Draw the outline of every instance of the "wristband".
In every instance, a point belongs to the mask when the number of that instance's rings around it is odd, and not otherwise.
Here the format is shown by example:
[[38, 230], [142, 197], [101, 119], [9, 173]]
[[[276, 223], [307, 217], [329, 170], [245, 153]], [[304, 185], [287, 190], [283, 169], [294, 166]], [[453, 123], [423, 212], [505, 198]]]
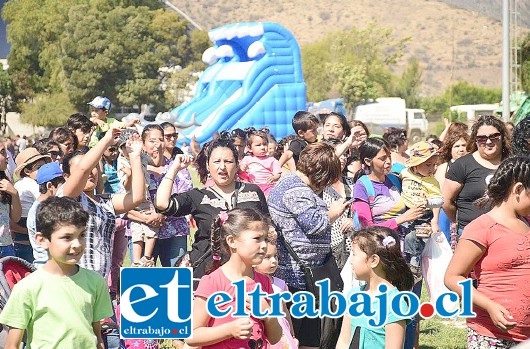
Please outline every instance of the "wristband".
[[172, 181], [173, 183], [175, 179], [170, 177], [166, 177], [166, 176], [162, 179], [168, 179]]

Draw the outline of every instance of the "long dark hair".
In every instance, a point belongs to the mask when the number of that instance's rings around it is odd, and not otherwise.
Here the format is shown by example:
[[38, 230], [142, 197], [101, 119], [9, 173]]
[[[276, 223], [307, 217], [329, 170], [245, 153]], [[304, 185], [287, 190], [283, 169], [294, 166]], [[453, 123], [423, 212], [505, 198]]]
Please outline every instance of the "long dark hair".
[[262, 227], [265, 233], [268, 233], [269, 221], [261, 212], [254, 209], [246, 208], [237, 208], [227, 212], [222, 211], [219, 215], [214, 218], [211, 228], [211, 241], [212, 261], [207, 269], [206, 274], [209, 274], [217, 269], [229, 259], [230, 255], [230, 249], [226, 241], [226, 238], [231, 235], [237, 238], [242, 231], [251, 229], [251, 224], [257, 222], [262, 223]]
[[205, 184], [208, 178], [209, 172], [207, 168], [208, 163], [211, 155], [214, 149], [219, 148], [227, 148], [231, 150], [233, 154], [236, 165], [239, 165], [238, 153], [236, 149], [231, 140], [223, 139], [218, 139], [205, 143], [198, 154], [195, 160], [195, 166], [200, 178], [201, 183]]
[[[11, 195], [6, 192], [2, 191], [0, 191], [0, 203], [7, 204], [11, 204]], [[9, 179], [6, 174], [5, 171], [0, 171], [0, 180], [1, 180], [5, 179], [9, 181]]]
[[364, 142], [363, 142], [359, 148], [359, 160], [361, 164], [362, 168], [356, 173], [354, 177], [354, 181], [356, 181], [362, 176], [366, 174], [365, 167], [365, 159], [373, 159], [379, 152], [379, 151], [383, 149], [389, 153], [390, 153], [390, 147], [387, 141], [381, 138], [369, 138]]
[[511, 193], [511, 189], [516, 183], [520, 182], [526, 190], [530, 188], [530, 158], [525, 156], [515, 156], [507, 159], [502, 162], [495, 172], [488, 186], [486, 194], [484, 197], [479, 199], [474, 202], [475, 205], [481, 208], [490, 208], [498, 205], [507, 200]]
[[[396, 232], [386, 227], [376, 226], [372, 226], [357, 232], [352, 238], [352, 244], [357, 244], [361, 250], [369, 256], [376, 254], [380, 258], [380, 262], [385, 273], [388, 281], [400, 291], [410, 291], [414, 283], [414, 277], [408, 265], [403, 256], [400, 246], [400, 238]], [[388, 237], [392, 237], [391, 241], [383, 244], [383, 240]]]
[[511, 155], [512, 151], [511, 146], [510, 136], [504, 124], [501, 120], [494, 116], [490, 115], [482, 115], [473, 125], [470, 137], [467, 143], [467, 150], [471, 153], [477, 151], [478, 147], [476, 143], [476, 138], [479, 128], [486, 125], [488, 126], [492, 126], [497, 129], [498, 132], [501, 133], [502, 151], [502, 159], [504, 159]]

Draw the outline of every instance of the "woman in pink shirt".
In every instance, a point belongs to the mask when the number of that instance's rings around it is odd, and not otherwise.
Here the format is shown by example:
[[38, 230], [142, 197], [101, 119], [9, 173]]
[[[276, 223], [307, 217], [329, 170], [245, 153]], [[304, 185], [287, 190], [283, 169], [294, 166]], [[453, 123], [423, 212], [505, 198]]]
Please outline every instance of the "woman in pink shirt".
[[513, 157], [506, 160], [499, 166], [489, 184], [486, 197], [479, 200], [476, 204], [492, 206], [491, 211], [478, 217], [465, 227], [445, 276], [445, 284], [451, 290], [461, 295], [461, 286], [457, 283], [469, 277], [470, 273], [473, 269], [479, 285], [471, 293], [476, 317], [467, 319], [468, 329], [467, 341], [469, 348], [510, 348], [520, 342], [527, 340], [530, 336], [530, 298], [528, 285], [530, 285], [530, 225], [527, 217], [530, 215], [530, 157]]

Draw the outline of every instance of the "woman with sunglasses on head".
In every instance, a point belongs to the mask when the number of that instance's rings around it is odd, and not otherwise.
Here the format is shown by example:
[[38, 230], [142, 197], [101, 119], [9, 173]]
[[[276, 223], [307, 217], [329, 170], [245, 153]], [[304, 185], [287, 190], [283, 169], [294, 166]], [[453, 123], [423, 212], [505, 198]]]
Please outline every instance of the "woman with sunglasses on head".
[[[222, 139], [231, 141], [233, 145], [237, 151], [238, 155], [238, 161], [240, 161], [244, 158], [245, 154], [245, 150], [247, 145], [247, 136], [248, 138], [247, 132], [241, 129], [237, 128], [231, 131], [227, 130], [223, 131], [219, 134], [219, 138]], [[214, 140], [216, 139], [214, 136]]]
[[476, 200], [484, 196], [490, 180], [501, 162], [511, 154], [511, 148], [510, 139], [503, 122], [494, 116], [486, 115], [480, 117], [474, 124], [467, 145], [468, 154], [455, 161], [447, 171], [442, 189], [444, 200], [443, 209], [452, 222], [457, 222], [458, 236], [466, 225], [479, 216], [487, 212], [487, 210], [479, 208], [473, 204]]
[[170, 161], [173, 161], [176, 155], [183, 154], [183, 151], [176, 145], [178, 138], [178, 133], [174, 125], [168, 122], [164, 122], [159, 125], [162, 127], [164, 134], [164, 157]]

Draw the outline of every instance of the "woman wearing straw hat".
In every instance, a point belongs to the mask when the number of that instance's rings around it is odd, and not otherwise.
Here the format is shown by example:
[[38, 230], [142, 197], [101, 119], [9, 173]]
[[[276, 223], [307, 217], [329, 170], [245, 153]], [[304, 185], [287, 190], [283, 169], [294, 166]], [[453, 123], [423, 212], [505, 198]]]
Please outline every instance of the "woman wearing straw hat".
[[14, 186], [19, 194], [22, 210], [21, 217], [17, 224], [13, 224], [15, 255], [26, 260], [31, 263], [33, 262], [33, 254], [29, 239], [26, 222], [27, 222], [28, 213], [35, 200], [40, 196], [39, 187], [36, 181], [37, 172], [40, 167], [46, 163], [52, 161], [48, 155], [43, 155], [35, 148], [31, 147], [26, 149], [18, 154], [15, 160], [17, 166], [15, 169], [15, 174], [19, 179]]

